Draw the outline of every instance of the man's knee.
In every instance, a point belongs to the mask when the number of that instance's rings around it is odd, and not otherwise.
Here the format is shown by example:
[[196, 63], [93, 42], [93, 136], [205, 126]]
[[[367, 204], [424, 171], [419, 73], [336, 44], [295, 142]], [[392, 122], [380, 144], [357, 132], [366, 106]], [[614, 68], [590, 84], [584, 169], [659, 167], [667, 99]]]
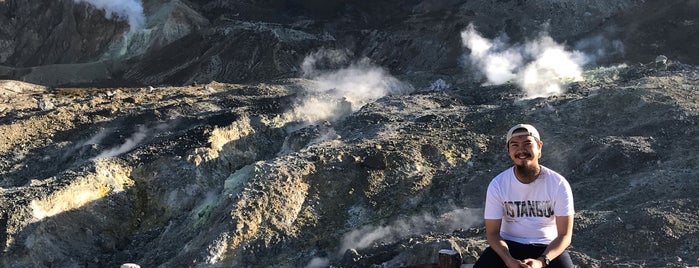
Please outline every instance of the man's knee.
[[487, 247], [480, 256], [474, 265], [473, 268], [481, 268], [498, 267], [502, 267], [505, 265], [504, 262], [491, 247]]
[[571, 257], [570, 256], [568, 251], [566, 250], [561, 254], [557, 257], [551, 261], [549, 267], [554, 268], [574, 268]]

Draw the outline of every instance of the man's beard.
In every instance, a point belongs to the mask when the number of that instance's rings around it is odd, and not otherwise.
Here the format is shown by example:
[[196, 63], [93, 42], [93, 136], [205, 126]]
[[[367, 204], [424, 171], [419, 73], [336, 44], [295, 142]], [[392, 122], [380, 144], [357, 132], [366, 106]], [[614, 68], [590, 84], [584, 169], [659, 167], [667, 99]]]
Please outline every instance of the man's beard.
[[534, 178], [539, 175], [540, 169], [538, 164], [533, 164], [529, 163], [531, 164], [516, 164], [515, 167], [517, 174], [525, 178]]

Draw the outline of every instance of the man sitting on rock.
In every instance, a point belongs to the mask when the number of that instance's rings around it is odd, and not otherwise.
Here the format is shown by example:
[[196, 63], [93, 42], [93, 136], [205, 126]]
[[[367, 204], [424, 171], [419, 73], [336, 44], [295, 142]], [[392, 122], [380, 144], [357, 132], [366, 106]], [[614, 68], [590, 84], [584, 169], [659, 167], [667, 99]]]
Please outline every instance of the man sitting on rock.
[[515, 166], [502, 172], [493, 179], [488, 186], [484, 214], [487, 241], [489, 245], [473, 267], [534, 267], [574, 267], [566, 248], [571, 244], [574, 212], [573, 196], [570, 185], [563, 176], [539, 164], [543, 144], [537, 131], [532, 125], [518, 124], [509, 130], [506, 137], [507, 151]]

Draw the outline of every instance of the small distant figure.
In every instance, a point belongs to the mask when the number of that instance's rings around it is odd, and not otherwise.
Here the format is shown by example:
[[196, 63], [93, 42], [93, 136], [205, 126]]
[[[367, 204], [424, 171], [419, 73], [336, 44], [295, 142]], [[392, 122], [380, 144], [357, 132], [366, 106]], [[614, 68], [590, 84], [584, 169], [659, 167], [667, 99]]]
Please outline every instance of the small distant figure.
[[484, 215], [487, 241], [488, 245], [473, 267], [530, 267], [535, 268], [548, 267], [574, 268], [572, 261], [567, 249], [571, 243], [574, 217], [574, 205], [571, 187], [565, 178], [554, 171], [539, 164], [543, 143], [538, 132], [533, 125], [519, 124], [512, 127], [506, 134], [506, 147], [508, 154], [514, 165], [493, 178], [487, 189]]

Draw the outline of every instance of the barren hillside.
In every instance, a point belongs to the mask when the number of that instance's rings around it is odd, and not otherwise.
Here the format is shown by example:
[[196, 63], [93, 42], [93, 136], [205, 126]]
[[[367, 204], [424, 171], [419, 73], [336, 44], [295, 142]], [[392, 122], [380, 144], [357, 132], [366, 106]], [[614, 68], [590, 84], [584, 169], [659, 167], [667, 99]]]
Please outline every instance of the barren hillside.
[[427, 267], [437, 262], [437, 251], [446, 248], [456, 249], [469, 264], [486, 248], [482, 212], [487, 183], [510, 164], [503, 147], [505, 131], [513, 124], [527, 122], [539, 128], [544, 142], [542, 163], [564, 175], [571, 183], [577, 206], [571, 255], [579, 267], [686, 267], [699, 265], [698, 145], [699, 125], [699, 64], [695, 47], [698, 1], [670, 1], [661, 7], [646, 1], [454, 1], [448, 0], [390, 1], [370, 5], [360, 1], [113, 1], [114, 6], [101, 6], [91, 1], [7, 1], [0, 4], [0, 141], [0, 267], [117, 267], [126, 262], [148, 267]]

